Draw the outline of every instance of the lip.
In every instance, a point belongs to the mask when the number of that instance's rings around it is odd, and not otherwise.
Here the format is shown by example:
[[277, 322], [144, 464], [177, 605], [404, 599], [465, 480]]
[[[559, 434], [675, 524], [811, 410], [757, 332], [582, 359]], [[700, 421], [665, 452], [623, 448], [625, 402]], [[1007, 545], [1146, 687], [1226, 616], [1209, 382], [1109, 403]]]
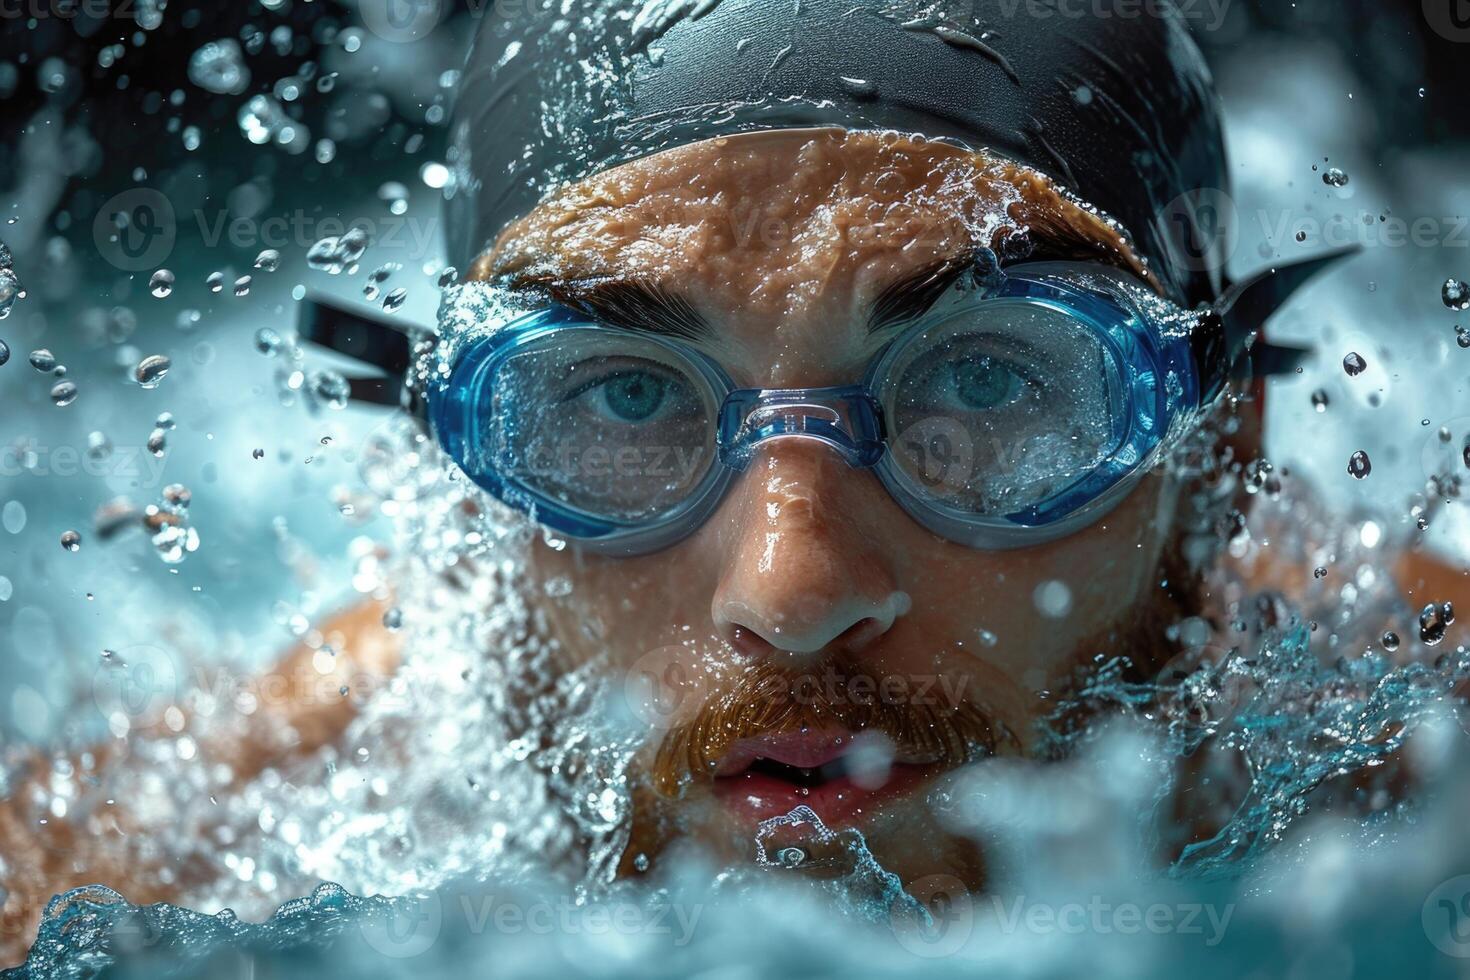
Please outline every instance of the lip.
[[742, 823], [754, 823], [785, 814], [799, 805], [809, 806], [830, 826], [851, 826], [893, 800], [913, 791], [935, 774], [937, 766], [925, 760], [896, 760], [890, 767], [885, 781], [878, 787], [857, 784], [846, 772], [813, 786], [807, 786], [749, 767], [759, 759], [803, 769], [819, 769], [837, 762], [854, 747], [854, 734], [843, 729], [762, 736], [738, 741], [724, 754], [715, 772], [714, 797]]

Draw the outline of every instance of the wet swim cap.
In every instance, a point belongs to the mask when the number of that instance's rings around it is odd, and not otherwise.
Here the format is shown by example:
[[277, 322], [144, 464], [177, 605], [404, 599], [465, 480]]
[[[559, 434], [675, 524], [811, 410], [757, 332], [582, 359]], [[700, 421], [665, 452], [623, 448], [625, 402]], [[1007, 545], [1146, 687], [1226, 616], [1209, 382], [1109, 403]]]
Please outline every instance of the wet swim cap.
[[1200, 226], [1202, 209], [1176, 203], [1197, 189], [1227, 187], [1220, 118], [1207, 67], [1170, 0], [1099, 12], [1054, 0], [501, 0], [485, 10], [460, 86], [453, 133], [458, 181], [446, 210], [451, 258], [464, 265], [487, 246], [506, 223], [529, 212], [551, 187], [664, 149], [716, 136], [762, 129], [825, 126], [910, 132], [984, 148], [1040, 170], [1123, 223], [1172, 296], [1190, 305], [1214, 299], [1221, 291], [1224, 234]]

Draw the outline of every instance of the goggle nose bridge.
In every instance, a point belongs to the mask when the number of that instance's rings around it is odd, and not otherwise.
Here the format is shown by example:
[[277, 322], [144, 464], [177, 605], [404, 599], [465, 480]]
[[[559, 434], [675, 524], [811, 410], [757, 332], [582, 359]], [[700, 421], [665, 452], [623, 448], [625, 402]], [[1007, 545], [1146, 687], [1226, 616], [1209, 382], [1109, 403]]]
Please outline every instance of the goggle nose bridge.
[[761, 444], [782, 438], [797, 438], [820, 441], [835, 451], [854, 468], [873, 468], [883, 456], [886, 434], [881, 406], [865, 384], [817, 388], [777, 389], [738, 389], [730, 393], [721, 406], [719, 417], [718, 450], [721, 463], [737, 472], [747, 467]]

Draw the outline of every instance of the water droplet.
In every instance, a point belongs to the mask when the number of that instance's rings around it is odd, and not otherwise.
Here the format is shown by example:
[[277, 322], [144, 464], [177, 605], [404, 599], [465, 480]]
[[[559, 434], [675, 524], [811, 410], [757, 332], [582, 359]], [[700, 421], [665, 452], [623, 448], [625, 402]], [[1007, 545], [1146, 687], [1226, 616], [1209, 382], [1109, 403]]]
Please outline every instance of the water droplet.
[[346, 378], [334, 371], [320, 371], [312, 376], [310, 384], [312, 392], [330, 408], [339, 410], [345, 408], [350, 396], [350, 385]]
[[273, 357], [279, 353], [284, 345], [284, 340], [278, 332], [268, 327], [262, 327], [255, 333], [254, 342], [257, 351], [264, 355]]
[[402, 611], [397, 607], [391, 607], [384, 612], [382, 621], [385, 628], [391, 631], [395, 631], [401, 628], [403, 621]]
[[263, 448], [255, 448], [252, 452], [252, 457], [257, 460], [259, 460], [263, 458], [265, 454]]
[[1463, 349], [1470, 349], [1470, 332], [1460, 325], [1455, 325], [1456, 341], [1459, 347]]
[[137, 365], [134, 371], [134, 378], [140, 386], [146, 389], [156, 388], [166, 376], [171, 366], [171, 361], [167, 356], [154, 354], [146, 357]]
[[10, 357], [10, 348], [4, 341], [0, 341], [0, 367], [7, 363]]
[[253, 263], [253, 267], [267, 273], [275, 272], [279, 268], [280, 254], [276, 249], [265, 249], [259, 253]]
[[106, 458], [112, 453], [113, 447], [108, 437], [102, 431], [92, 431], [87, 438], [87, 456], [94, 461], [99, 461]]
[[1350, 376], [1356, 376], [1362, 373], [1367, 367], [1367, 362], [1358, 352], [1350, 352], [1343, 358], [1343, 366], [1346, 373]]
[[1444, 639], [1448, 626], [1454, 622], [1453, 606], [1449, 603], [1430, 603], [1424, 607], [1419, 616], [1420, 639], [1428, 646], [1436, 645]]
[[646, 853], [641, 852], [634, 856], [633, 863], [634, 869], [640, 873], [647, 872], [651, 865], [650, 859]]
[[175, 283], [175, 275], [168, 269], [159, 269], [152, 274], [149, 283], [149, 290], [155, 298], [167, 298], [171, 293]]
[[161, 458], [167, 450], [167, 436], [166, 431], [159, 429], [154, 429], [150, 434], [146, 444], [146, 448], [153, 456]]
[[195, 51], [190, 57], [187, 69], [188, 78], [197, 86], [217, 95], [240, 95], [247, 89], [251, 76], [238, 42], [229, 37], [207, 43]]
[[1391, 653], [1397, 651], [1400, 645], [1400, 639], [1397, 634], [1392, 631], [1385, 631], [1381, 638], [1382, 644], [1386, 651]]
[[1445, 306], [1450, 309], [1460, 311], [1470, 310], [1470, 283], [1450, 277], [1445, 283], [1442, 289], [1442, 299]]
[[367, 231], [360, 226], [350, 229], [341, 236], [330, 236], [317, 241], [307, 253], [307, 263], [311, 268], [337, 275], [357, 263], [368, 245]]
[[406, 299], [406, 289], [403, 287], [398, 287], [393, 290], [384, 298], [382, 306], [385, 311], [390, 313], [397, 312], [403, 305]]
[[1330, 186], [1339, 188], [1346, 186], [1349, 182], [1349, 177], [1341, 168], [1332, 167], [1325, 171], [1322, 178], [1324, 183]]
[[49, 372], [57, 366], [57, 361], [53, 353], [48, 349], [43, 348], [32, 351], [29, 356], [29, 363], [37, 370], [43, 372]]
[[1328, 569], [1324, 566], [1318, 566], [1314, 569], [1313, 574], [1314, 578], [1319, 580], [1325, 577], [1328, 573]]
[[17, 277], [13, 270], [7, 267], [0, 267], [0, 320], [7, 318], [12, 310], [15, 301], [25, 295]]
[[77, 399], [78, 391], [76, 384], [70, 381], [61, 381], [54, 385], [49, 393], [54, 404], [61, 407], [69, 405]]
[[1360, 450], [1353, 453], [1348, 464], [1348, 473], [1357, 479], [1364, 479], [1370, 474], [1372, 469], [1371, 462], [1366, 452]]
[[206, 285], [211, 293], [218, 293], [222, 291], [224, 282], [224, 276], [222, 272], [215, 271], [209, 274], [206, 279]]
[[452, 266], [444, 268], [437, 281], [438, 288], [445, 288], [457, 282], [458, 276], [457, 269]]
[[62, 546], [66, 551], [75, 553], [80, 549], [81, 543], [81, 536], [76, 530], [68, 530], [61, 535], [60, 542]]
[[1312, 405], [1317, 413], [1325, 413], [1329, 405], [1329, 397], [1327, 392], [1323, 389], [1317, 389], [1311, 396]]
[[1065, 583], [1058, 580], [1047, 580], [1039, 584], [1034, 591], [1033, 598], [1036, 607], [1044, 616], [1054, 619], [1064, 619], [1072, 609], [1072, 595], [1070, 589]]

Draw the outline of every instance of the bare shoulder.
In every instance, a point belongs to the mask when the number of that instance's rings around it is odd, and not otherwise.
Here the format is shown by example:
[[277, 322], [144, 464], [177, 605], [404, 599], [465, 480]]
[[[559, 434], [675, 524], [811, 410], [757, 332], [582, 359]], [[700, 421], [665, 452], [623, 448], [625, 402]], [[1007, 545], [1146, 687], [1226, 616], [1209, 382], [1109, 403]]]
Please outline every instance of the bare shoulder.
[[[268, 768], [283, 768], [339, 740], [363, 703], [398, 668], [398, 638], [383, 625], [384, 606], [368, 601], [344, 610], [320, 625], [311, 637], [288, 650], [269, 670], [248, 679], [255, 710], [227, 725], [205, 725], [188, 716], [188, 704], [175, 705], [174, 726], [161, 731], [134, 731], [131, 736], [71, 751], [31, 750], [5, 759], [5, 796], [0, 801], [0, 967], [20, 962], [35, 936], [42, 911], [52, 896], [81, 885], [99, 883], [112, 887], [137, 904], [178, 900], [219, 873], [208, 861], [163, 859], [149, 843], [171, 832], [177, 816], [152, 806], [147, 820], [129, 810], [126, 799], [109, 788], [143, 771], [150, 754], [134, 752], [136, 741], [191, 733], [199, 744], [194, 766], [228, 766], [233, 786], [244, 785]], [[71, 799], [58, 809], [57, 798]]]

